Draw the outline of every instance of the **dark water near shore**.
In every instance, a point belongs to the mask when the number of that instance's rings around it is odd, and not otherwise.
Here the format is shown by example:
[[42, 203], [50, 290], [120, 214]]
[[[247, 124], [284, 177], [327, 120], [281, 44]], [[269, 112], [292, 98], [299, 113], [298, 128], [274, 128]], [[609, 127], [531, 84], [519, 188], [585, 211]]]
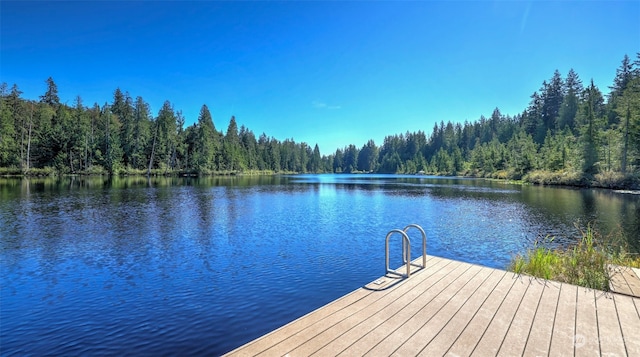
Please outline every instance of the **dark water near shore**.
[[[470, 179], [373, 175], [305, 175], [289, 176], [204, 178], [120, 178], [0, 179], [0, 355], [220, 355], [321, 306], [373, 280], [384, 274], [384, 239], [389, 230], [417, 222], [428, 233], [427, 253], [503, 269], [514, 255], [525, 251], [537, 242], [552, 246], [572, 245], [579, 235], [574, 223], [594, 222], [601, 233], [618, 232], [613, 244], [626, 246], [631, 252], [640, 252], [640, 195], [593, 189], [574, 189], [525, 186]], [[394, 241], [392, 266], [400, 266], [399, 248]], [[417, 236], [413, 240], [414, 259], [420, 250]]]

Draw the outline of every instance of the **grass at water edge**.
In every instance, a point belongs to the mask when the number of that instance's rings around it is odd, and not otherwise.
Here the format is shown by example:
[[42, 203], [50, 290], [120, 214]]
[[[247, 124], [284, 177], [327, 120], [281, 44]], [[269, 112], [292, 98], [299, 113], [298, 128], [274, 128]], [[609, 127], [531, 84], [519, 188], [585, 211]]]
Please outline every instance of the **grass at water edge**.
[[627, 253], [625, 249], [613, 249], [601, 244], [600, 234], [589, 223], [585, 230], [580, 230], [582, 237], [578, 244], [563, 250], [559, 249], [551, 249], [537, 244], [523, 255], [519, 255], [512, 259], [508, 269], [518, 274], [524, 274], [537, 277], [610, 292], [610, 272], [607, 265], [612, 264], [640, 268], [640, 256]]

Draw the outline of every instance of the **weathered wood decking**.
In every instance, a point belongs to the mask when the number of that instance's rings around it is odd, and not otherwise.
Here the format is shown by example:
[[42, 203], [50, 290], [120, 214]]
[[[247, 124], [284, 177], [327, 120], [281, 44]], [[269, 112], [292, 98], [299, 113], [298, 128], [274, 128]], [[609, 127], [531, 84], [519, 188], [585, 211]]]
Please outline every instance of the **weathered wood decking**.
[[426, 268], [415, 273], [408, 279], [400, 279], [390, 275], [381, 278], [382, 284], [373, 282], [343, 297], [229, 353], [230, 356], [337, 356], [389, 356], [439, 356], [443, 355], [458, 356], [476, 355], [481, 356], [544, 356], [597, 355], [640, 356], [640, 298], [598, 291], [565, 284], [522, 276], [501, 270], [430, 256]]
[[611, 290], [618, 293], [636, 297], [640, 297], [640, 269], [614, 265], [609, 265], [610, 285]]

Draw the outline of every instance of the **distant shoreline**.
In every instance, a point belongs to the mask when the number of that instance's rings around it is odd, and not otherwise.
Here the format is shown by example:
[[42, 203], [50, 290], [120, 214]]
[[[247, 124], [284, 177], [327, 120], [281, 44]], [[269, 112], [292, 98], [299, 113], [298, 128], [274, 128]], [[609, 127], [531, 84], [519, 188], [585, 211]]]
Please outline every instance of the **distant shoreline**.
[[[425, 176], [471, 178], [480, 179], [490, 181], [529, 185], [575, 188], [597, 188], [614, 190], [624, 194], [640, 194], [640, 179], [631, 176], [623, 177], [617, 179], [603, 180], [596, 177], [590, 179], [583, 177], [577, 178], [573, 176], [567, 180], [557, 179], [560, 175], [552, 173], [541, 176], [540, 174], [526, 175], [521, 179], [517, 179], [486, 177], [471, 175], [444, 175], [425, 173], [416, 173], [415, 176]], [[223, 171], [204, 173], [191, 172], [185, 171], [175, 172], [156, 170], [152, 170], [150, 176], [143, 170], [138, 170], [111, 175], [106, 172], [76, 173], [59, 173], [52, 169], [33, 169], [26, 174], [16, 170], [0, 168], [0, 178], [10, 178], [85, 177], [114, 176], [119, 177], [173, 177], [186, 178], [209, 177], [252, 176], [287, 175], [304, 174], [334, 174], [339, 175], [348, 173], [312, 173], [290, 172], [276, 172], [269, 170]], [[374, 173], [354, 172], [349, 174], [367, 175]]]

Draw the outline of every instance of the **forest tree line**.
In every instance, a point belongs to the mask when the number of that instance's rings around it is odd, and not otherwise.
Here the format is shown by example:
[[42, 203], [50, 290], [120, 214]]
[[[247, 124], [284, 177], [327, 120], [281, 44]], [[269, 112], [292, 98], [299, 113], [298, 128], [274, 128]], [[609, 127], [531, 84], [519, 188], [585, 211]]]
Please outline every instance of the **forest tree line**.
[[86, 107], [78, 96], [72, 106], [60, 102], [56, 84], [52, 78], [47, 79], [45, 93], [37, 100], [23, 99], [17, 84], [10, 88], [4, 83], [0, 89], [0, 166], [7, 173], [142, 173], [165, 174], [183, 173], [202, 174], [244, 172], [248, 171], [313, 173], [334, 172], [420, 173], [505, 178], [587, 185], [594, 180], [604, 185], [633, 186], [640, 182], [640, 52], [634, 61], [625, 55], [606, 96], [592, 81], [585, 85], [575, 71], [571, 70], [564, 76], [557, 70], [532, 94], [529, 105], [519, 115], [503, 115], [497, 107], [489, 118], [482, 116], [476, 121], [436, 123], [429, 135], [422, 131], [386, 136], [380, 147], [371, 139], [361, 147], [350, 145], [322, 157], [318, 147], [288, 139], [281, 141], [262, 133], [259, 137], [243, 125], [239, 127], [232, 116], [225, 132], [218, 130], [206, 105], [202, 105], [197, 121], [185, 128], [185, 117], [166, 100], [155, 117], [142, 97], [132, 98], [128, 93], [116, 88], [111, 103]]
[[196, 123], [185, 128], [185, 119], [181, 112], [175, 110], [169, 101], [165, 101], [156, 116], [152, 115], [149, 105], [140, 96], [134, 99], [126, 92], [116, 89], [111, 103], [86, 107], [80, 96], [76, 97], [74, 105], [69, 106], [60, 102], [57, 87], [53, 79], [46, 80], [47, 90], [37, 101], [22, 99], [20, 89], [14, 84], [9, 91], [6, 84], [2, 84], [0, 108], [0, 167], [5, 168], [5, 172], [20, 172], [24, 174], [56, 173], [71, 174], [114, 174], [131, 173], [164, 174], [187, 173], [193, 174], [232, 173], [254, 170], [277, 172], [320, 172], [320, 152], [317, 145], [313, 149], [305, 143], [296, 143], [292, 138], [281, 141], [263, 134], [256, 138], [253, 132], [243, 126], [238, 127], [235, 118], [231, 117], [225, 134], [215, 128], [210, 111], [206, 105], [202, 106]]

